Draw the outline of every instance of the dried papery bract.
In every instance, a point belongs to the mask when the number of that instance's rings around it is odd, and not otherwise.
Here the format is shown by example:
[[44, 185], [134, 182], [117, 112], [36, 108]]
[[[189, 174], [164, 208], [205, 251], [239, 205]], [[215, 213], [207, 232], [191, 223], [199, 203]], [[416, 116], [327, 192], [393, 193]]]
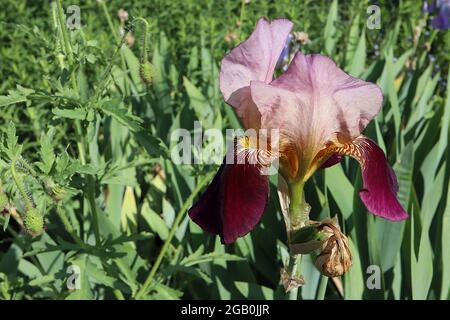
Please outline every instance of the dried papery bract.
[[[348, 270], [352, 263], [352, 256], [348, 246], [348, 240], [345, 235], [341, 232], [336, 218], [326, 219], [320, 222], [309, 221], [310, 224], [296, 230], [291, 230], [289, 240], [289, 248], [291, 256], [310, 254], [314, 252], [319, 252], [315, 262], [315, 265], [322, 274], [329, 277], [335, 277], [340, 276]], [[291, 281], [287, 281], [290, 273], [283, 267], [281, 280], [287, 292], [294, 286], [295, 282]], [[291, 279], [299, 276], [290, 275]], [[298, 285], [302, 285], [303, 283], [297, 282]]]
[[285, 292], [289, 292], [305, 284], [304, 276], [300, 275], [296, 276], [289, 273], [286, 269], [287, 268], [282, 268], [280, 274], [280, 279], [283, 286], [285, 290]]
[[339, 225], [334, 220], [328, 220], [323, 222], [322, 222], [320, 227], [327, 236], [327, 239], [323, 241], [321, 251], [316, 259], [315, 264], [319, 271], [324, 275], [331, 278], [341, 276], [349, 269], [352, 263], [352, 255], [348, 245], [348, 239], [340, 230]]

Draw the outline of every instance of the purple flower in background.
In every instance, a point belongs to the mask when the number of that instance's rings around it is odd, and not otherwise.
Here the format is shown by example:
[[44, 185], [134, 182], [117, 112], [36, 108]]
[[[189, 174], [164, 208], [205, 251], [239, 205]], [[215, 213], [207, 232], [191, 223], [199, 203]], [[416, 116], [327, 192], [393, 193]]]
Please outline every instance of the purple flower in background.
[[290, 47], [293, 37], [291, 34], [289, 34], [286, 40], [285, 44], [276, 64], [276, 68], [282, 68], [284, 72], [285, 71], [287, 70], [290, 58]]
[[439, 13], [439, 14], [432, 19], [431, 23], [433, 27], [433, 28], [441, 30], [446, 30], [450, 29], [450, 1], [447, 1], [445, 5], [440, 8]]
[[431, 13], [435, 11], [436, 10], [436, 6], [435, 2], [437, 1], [431, 1], [431, 3], [430, 4], [428, 0], [426, 0], [423, 2], [422, 11], [424, 13]]
[[430, 2], [424, 1], [422, 9], [424, 13], [437, 13], [431, 20], [431, 24], [434, 29], [441, 30], [446, 30], [450, 29], [450, 0], [435, 0]]

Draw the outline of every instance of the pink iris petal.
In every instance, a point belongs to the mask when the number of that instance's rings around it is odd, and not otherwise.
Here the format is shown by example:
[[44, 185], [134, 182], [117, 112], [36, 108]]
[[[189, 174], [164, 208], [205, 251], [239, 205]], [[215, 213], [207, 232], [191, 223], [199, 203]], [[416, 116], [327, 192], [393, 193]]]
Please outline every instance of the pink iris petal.
[[204, 230], [214, 234], [218, 234], [221, 238], [222, 243], [227, 244], [234, 242], [237, 238], [243, 236], [253, 229], [260, 220], [267, 204], [269, 191], [268, 176], [261, 175], [259, 166], [248, 164], [225, 164], [224, 162], [210, 185], [194, 206], [188, 212], [191, 219], [199, 225]]
[[258, 22], [254, 31], [247, 40], [243, 42], [226, 55], [221, 62], [220, 83], [220, 88], [226, 102], [235, 108], [238, 115], [243, 121], [246, 128], [255, 127], [259, 127], [259, 115], [258, 111], [250, 98], [250, 93], [248, 89], [251, 81], [256, 80], [268, 83], [272, 81], [276, 64], [285, 44], [290, 31], [293, 25], [289, 20], [283, 19], [275, 20], [271, 23], [262, 17]]
[[[337, 67], [331, 59], [320, 55], [305, 55], [297, 53], [290, 65], [288, 71], [269, 84], [257, 81], [252, 81], [251, 90], [252, 99], [261, 114], [261, 128], [279, 128], [281, 137], [291, 141], [296, 147], [300, 154], [300, 163], [305, 167], [309, 165], [315, 156], [327, 142], [332, 141], [336, 139], [343, 142], [349, 142], [356, 138], [366, 126], [380, 110], [383, 98], [381, 91], [377, 85], [352, 77]], [[300, 173], [305, 172], [305, 168]]]
[[[351, 140], [358, 136], [381, 109], [383, 98], [380, 88], [375, 84], [358, 79], [349, 75], [342, 70], [329, 58], [318, 54], [306, 55], [298, 52], [291, 63], [288, 71], [272, 82], [273, 86], [286, 89], [301, 95], [303, 102], [307, 105], [309, 116], [302, 121], [298, 125], [309, 126], [316, 131], [321, 127], [321, 133], [326, 140], [335, 133], [341, 138]], [[305, 121], [313, 121], [309, 123]]]
[[375, 142], [366, 137], [361, 136], [354, 141], [354, 144], [357, 148], [359, 155], [352, 155], [359, 160], [362, 170], [363, 184], [363, 188], [359, 193], [360, 197], [367, 208], [371, 213], [389, 220], [396, 221], [407, 219], [408, 215], [402, 207], [396, 197], [399, 188], [395, 174], [389, 165], [383, 151]]

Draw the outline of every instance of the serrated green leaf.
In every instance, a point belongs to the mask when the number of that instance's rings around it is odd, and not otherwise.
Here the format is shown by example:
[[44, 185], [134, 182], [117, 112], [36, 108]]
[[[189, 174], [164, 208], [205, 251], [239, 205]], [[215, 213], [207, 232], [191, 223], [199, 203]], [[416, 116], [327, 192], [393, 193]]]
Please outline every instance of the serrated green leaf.
[[87, 115], [87, 111], [86, 110], [82, 108], [68, 109], [61, 109], [56, 107], [52, 109], [52, 113], [54, 114], [56, 118], [64, 118], [80, 120], [85, 120]]
[[124, 107], [120, 101], [116, 100], [112, 100], [102, 104], [101, 109], [105, 114], [112, 117], [124, 126], [135, 132], [135, 131], [139, 131], [142, 129], [141, 124], [142, 120], [139, 118], [133, 115]]
[[27, 102], [28, 100], [28, 95], [32, 94], [35, 90], [24, 88], [18, 85], [17, 90], [12, 90], [8, 91], [8, 95], [1, 95], [0, 98], [0, 107], [2, 107], [22, 102]]

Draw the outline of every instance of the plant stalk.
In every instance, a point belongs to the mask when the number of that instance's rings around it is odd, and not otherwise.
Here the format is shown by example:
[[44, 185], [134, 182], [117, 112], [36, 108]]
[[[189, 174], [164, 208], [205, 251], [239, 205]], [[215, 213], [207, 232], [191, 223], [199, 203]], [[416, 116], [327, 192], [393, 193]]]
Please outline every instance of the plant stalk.
[[[287, 229], [289, 246], [290, 244], [291, 233], [305, 226], [309, 225], [309, 218], [310, 206], [306, 203], [304, 195], [304, 182], [302, 181], [291, 184], [289, 188], [290, 192], [290, 198], [289, 213], [291, 222], [290, 225], [290, 230]], [[300, 286], [301, 276], [301, 272], [300, 267], [302, 258], [302, 254], [294, 254], [290, 253], [288, 265], [286, 270], [289, 277], [293, 281], [299, 281], [297, 286], [293, 288], [289, 291], [289, 300], [297, 300], [298, 296], [298, 286]]]
[[11, 164], [10, 171], [17, 188], [19, 191], [25, 203], [26, 210], [30, 210], [33, 206], [26, 192], [22, 179], [19, 177], [15, 167], [16, 163], [16, 159], [13, 159], [12, 163]]
[[72, 226], [63, 209], [61, 206], [58, 206], [56, 210], [56, 211], [66, 230], [77, 244], [83, 247], [85, 246], [84, 242], [81, 239], [76, 233]]

